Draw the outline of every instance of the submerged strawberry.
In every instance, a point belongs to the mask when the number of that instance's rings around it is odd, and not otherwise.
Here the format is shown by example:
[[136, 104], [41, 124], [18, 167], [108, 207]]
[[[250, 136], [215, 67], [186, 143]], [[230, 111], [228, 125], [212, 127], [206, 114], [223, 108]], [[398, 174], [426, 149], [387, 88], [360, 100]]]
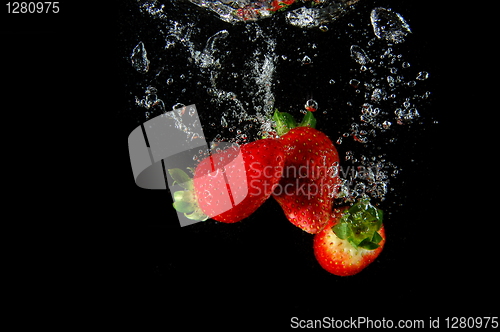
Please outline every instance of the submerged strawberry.
[[282, 175], [285, 158], [281, 142], [275, 139], [268, 138], [239, 146], [234, 146], [211, 155], [200, 162], [194, 172], [194, 178], [190, 179], [181, 169], [172, 169], [168, 172], [185, 190], [174, 193], [174, 207], [179, 211], [185, 213], [186, 217], [195, 220], [205, 220], [210, 218], [227, 223], [233, 223], [248, 217], [269, 198], [274, 188], [278, 183]]
[[382, 223], [383, 215], [382, 211], [371, 205], [367, 199], [358, 202], [351, 207], [341, 209], [331, 215], [330, 223], [324, 230], [314, 236], [314, 254], [318, 262], [326, 271], [339, 276], [350, 276], [358, 273], [375, 260], [381, 252], [384, 246], [386, 239], [385, 230]]
[[338, 188], [338, 171], [339, 155], [331, 140], [323, 133], [313, 128], [315, 121], [312, 113], [308, 112], [303, 122], [297, 127], [289, 129], [295, 125], [291, 116], [286, 113], [276, 112], [275, 117], [278, 134], [282, 134], [280, 140], [283, 144], [286, 157], [286, 161], [282, 179], [272, 195], [281, 206], [290, 222], [308, 233], [315, 234], [321, 231], [328, 223], [332, 209], [333, 200]]

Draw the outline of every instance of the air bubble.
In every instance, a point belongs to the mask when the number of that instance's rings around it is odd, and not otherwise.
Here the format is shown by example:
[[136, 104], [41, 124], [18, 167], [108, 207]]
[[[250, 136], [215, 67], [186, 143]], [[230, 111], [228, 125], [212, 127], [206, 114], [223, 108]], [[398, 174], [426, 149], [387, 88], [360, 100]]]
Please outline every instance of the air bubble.
[[350, 49], [350, 53], [352, 58], [359, 64], [364, 65], [366, 65], [370, 60], [363, 49], [357, 45], [352, 45]]
[[387, 42], [396, 44], [404, 42], [407, 35], [411, 33], [411, 29], [402, 16], [398, 13], [392, 11], [392, 10], [380, 7], [378, 7], [372, 10], [370, 17], [374, 33], [377, 38], [386, 40]]
[[318, 104], [314, 99], [311, 99], [307, 100], [304, 106], [304, 107], [306, 110], [314, 112], [315, 111], [318, 109]]
[[181, 109], [185, 107], [185, 105], [181, 103], [177, 103], [172, 106], [172, 110]]
[[135, 46], [133, 50], [130, 58], [133, 68], [138, 72], [143, 74], [148, 72], [149, 68], [150, 62], [147, 57], [147, 52], [145, 48], [144, 43], [141, 41]]
[[351, 79], [349, 82], [350, 85], [355, 88], [359, 88], [357, 87], [359, 86], [361, 82], [357, 79]]
[[418, 80], [425, 80], [429, 78], [429, 73], [425, 71], [420, 71], [422, 72], [419, 72], [416, 78]]
[[302, 58], [301, 62], [303, 66], [304, 65], [307, 65], [312, 63], [312, 61], [310, 57], [306, 55]]
[[224, 127], [228, 127], [228, 125], [227, 121], [223, 115], [221, 118], [221, 125]]

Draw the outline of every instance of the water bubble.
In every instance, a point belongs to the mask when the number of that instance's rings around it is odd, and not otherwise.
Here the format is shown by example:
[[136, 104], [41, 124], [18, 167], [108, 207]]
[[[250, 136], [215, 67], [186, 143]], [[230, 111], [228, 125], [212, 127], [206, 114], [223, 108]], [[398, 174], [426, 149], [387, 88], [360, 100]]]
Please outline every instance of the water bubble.
[[228, 128], [228, 124], [227, 121], [223, 115], [221, 118], [221, 125], [226, 128], [227, 126]]
[[147, 52], [145, 48], [144, 43], [141, 41], [135, 46], [133, 50], [130, 58], [133, 68], [140, 73], [144, 74], [148, 72], [149, 68], [150, 62], [147, 57]]
[[295, 10], [288, 12], [286, 16], [287, 23], [301, 28], [309, 28], [318, 27], [320, 24], [320, 8], [310, 8], [302, 7]]
[[349, 82], [350, 85], [355, 88], [359, 88], [357, 87], [359, 86], [361, 82], [357, 79], [351, 79]]
[[371, 96], [371, 100], [375, 102], [379, 102], [384, 99], [386, 94], [384, 90], [380, 88], [375, 88], [372, 93]]
[[302, 58], [302, 60], [301, 61], [303, 65], [307, 65], [312, 63], [312, 61], [310, 57], [306, 55]]
[[305, 109], [312, 112], [316, 111], [318, 108], [318, 104], [315, 100], [311, 99], [307, 100], [304, 106]]
[[392, 10], [381, 7], [377, 7], [372, 10], [370, 17], [375, 36], [380, 39], [384, 39], [388, 42], [397, 44], [405, 41], [404, 39], [411, 31], [409, 26], [404, 19], [400, 14], [392, 11]]
[[185, 107], [185, 105], [181, 103], [177, 103], [172, 106], [172, 110], [181, 109]]
[[359, 64], [363, 65], [367, 64], [370, 60], [363, 49], [357, 45], [352, 45], [350, 49], [350, 53], [352, 58]]
[[410, 108], [406, 107], [404, 109], [400, 108], [397, 108], [394, 113], [396, 116], [397, 124], [402, 125], [406, 124], [411, 123], [420, 116], [420, 115], [418, 111], [415, 107]]
[[402, 68], [408, 68], [412, 65], [408, 62], [403, 62], [402, 64]]
[[332, 85], [336, 83], [337, 82], [333, 79], [330, 79], [329, 82], [330, 85]]
[[429, 78], [429, 73], [425, 71], [420, 71], [422, 72], [419, 72], [416, 78], [418, 80], [425, 80]]
[[[149, 110], [150, 109], [159, 110], [157, 111], [162, 112], [165, 110], [165, 106], [162, 100], [158, 98], [157, 93], [158, 92], [156, 88], [152, 86], [148, 86], [145, 91], [145, 96], [143, 99], [139, 99], [136, 95], [135, 99], [135, 103], [139, 106], [145, 108]], [[150, 111], [147, 116], [151, 115]]]
[[193, 107], [191, 105], [188, 109], [188, 113], [191, 117], [195, 115], [196, 111], [197, 110]]
[[173, 78], [168, 78], [166, 81], [167, 84], [170, 85], [174, 82]]

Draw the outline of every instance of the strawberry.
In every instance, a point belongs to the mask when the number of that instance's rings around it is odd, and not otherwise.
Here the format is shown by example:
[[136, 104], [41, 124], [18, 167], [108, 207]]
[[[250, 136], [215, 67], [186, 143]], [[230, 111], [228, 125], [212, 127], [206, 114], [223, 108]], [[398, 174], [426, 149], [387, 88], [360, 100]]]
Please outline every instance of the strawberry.
[[169, 173], [175, 181], [185, 189], [174, 193], [174, 206], [178, 211], [183, 212], [189, 218], [195, 220], [205, 220], [209, 217], [221, 222], [230, 223], [237, 222], [248, 217], [269, 198], [282, 175], [285, 158], [281, 142], [275, 139], [267, 138], [239, 146], [234, 145], [227, 149], [215, 153], [201, 161], [197, 166], [194, 172], [194, 178], [190, 179], [181, 169], [170, 169]]
[[319, 232], [327, 225], [332, 210], [333, 200], [338, 188], [338, 171], [339, 155], [331, 140], [323, 133], [313, 128], [315, 121], [311, 112], [307, 112], [303, 122], [297, 127], [290, 129], [296, 125], [288, 113], [276, 112], [274, 118], [276, 122], [276, 128], [284, 147], [286, 158], [285, 168], [283, 173], [283, 177], [273, 193], [273, 197], [277, 200], [290, 222], [308, 233], [315, 234]]
[[359, 201], [350, 208], [337, 209], [331, 216], [330, 222], [324, 230], [314, 236], [313, 244], [314, 254], [318, 262], [326, 271], [339, 276], [350, 276], [358, 273], [375, 260], [381, 252], [384, 246], [386, 239], [385, 230], [382, 223], [383, 212], [370, 204], [368, 199], [364, 199]]

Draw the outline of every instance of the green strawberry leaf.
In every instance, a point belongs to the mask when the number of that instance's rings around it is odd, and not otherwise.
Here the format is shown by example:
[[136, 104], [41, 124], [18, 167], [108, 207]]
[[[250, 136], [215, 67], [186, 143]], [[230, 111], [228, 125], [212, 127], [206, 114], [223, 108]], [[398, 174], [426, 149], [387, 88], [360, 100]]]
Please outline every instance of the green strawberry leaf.
[[343, 240], [347, 239], [348, 237], [352, 236], [352, 232], [350, 227], [349, 224], [345, 223], [339, 223], [332, 228], [332, 229], [336, 236]]
[[188, 190], [192, 190], [193, 188], [193, 183], [191, 178], [182, 170], [178, 168], [173, 168], [175, 169], [168, 169], [168, 171], [170, 175], [174, 180], [174, 184], [177, 184], [183, 188]]
[[186, 192], [183, 190], [178, 191], [174, 192], [174, 202], [183, 200]]
[[177, 184], [186, 190], [175, 191], [173, 195], [174, 200], [173, 207], [179, 212], [183, 213], [188, 219], [200, 221], [204, 221], [208, 219], [208, 216], [204, 214], [198, 204], [192, 179], [182, 170], [177, 168], [176, 168], [172, 169], [168, 169], [168, 172], [174, 180], [173, 184]]
[[371, 240], [371, 242], [378, 244], [379, 243], [383, 240], [382, 236], [377, 232], [375, 232]]
[[276, 131], [279, 136], [281, 136], [285, 134], [291, 129], [296, 127], [297, 125], [295, 120], [292, 115], [286, 112], [280, 112], [276, 109], [273, 115], [273, 121], [275, 121], [276, 125]]
[[298, 127], [302, 127], [307, 126], [312, 128], [316, 128], [316, 120], [312, 112], [308, 111], [305, 115], [301, 123], [298, 125], [292, 115], [286, 112], [280, 112], [276, 109], [271, 119], [275, 122], [276, 131], [279, 137], [285, 134], [291, 129]]
[[313, 128], [317, 127], [316, 126], [316, 122], [317, 122], [312, 112], [308, 111], [307, 112], [302, 121], [298, 126], [307, 126]]
[[209, 216], [205, 215], [199, 208], [190, 214], [184, 213], [184, 214], [188, 219], [200, 221], [204, 221], [208, 219], [208, 217]]
[[340, 219], [338, 224], [333, 227], [332, 229], [338, 237], [344, 240], [348, 240], [354, 247], [361, 247], [370, 250], [377, 249], [382, 238], [378, 232], [382, 226], [383, 220], [383, 213], [381, 210], [370, 204], [369, 199], [361, 199], [347, 210]]
[[369, 250], [373, 250], [378, 248], [379, 246], [378, 244], [371, 241], [367, 238], [362, 241], [362, 242], [358, 244], [358, 248], [359, 247]]
[[188, 202], [184, 201], [180, 200], [182, 201], [177, 201], [173, 203], [174, 208], [178, 211], [184, 213], [191, 213], [195, 210], [195, 206], [192, 202]]

